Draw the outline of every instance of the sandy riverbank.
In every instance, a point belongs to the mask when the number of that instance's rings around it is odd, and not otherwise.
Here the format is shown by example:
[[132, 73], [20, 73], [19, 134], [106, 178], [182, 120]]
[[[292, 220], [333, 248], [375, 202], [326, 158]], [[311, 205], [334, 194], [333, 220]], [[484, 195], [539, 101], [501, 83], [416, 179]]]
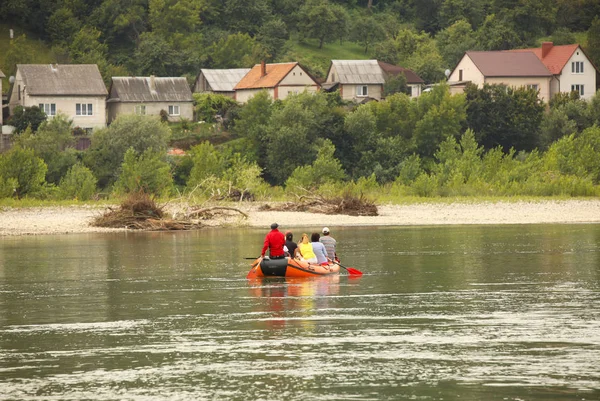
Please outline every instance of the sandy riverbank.
[[[285, 228], [297, 226], [372, 226], [395, 225], [447, 225], [470, 224], [526, 224], [549, 223], [600, 223], [600, 198], [591, 200], [580, 200], [524, 202], [442, 203], [428, 203], [405, 205], [382, 205], [378, 207], [380, 216], [371, 217], [315, 214], [295, 212], [258, 211], [261, 203], [246, 205], [239, 208], [249, 215], [249, 219], [241, 219], [237, 213], [230, 218], [204, 222], [210, 226], [227, 225], [238, 225], [254, 227], [267, 227], [275, 221]], [[16, 208], [0, 208], [0, 236], [124, 231], [124, 229], [108, 229], [89, 226], [93, 219], [105, 211], [106, 207], [84, 206], [66, 207]]]

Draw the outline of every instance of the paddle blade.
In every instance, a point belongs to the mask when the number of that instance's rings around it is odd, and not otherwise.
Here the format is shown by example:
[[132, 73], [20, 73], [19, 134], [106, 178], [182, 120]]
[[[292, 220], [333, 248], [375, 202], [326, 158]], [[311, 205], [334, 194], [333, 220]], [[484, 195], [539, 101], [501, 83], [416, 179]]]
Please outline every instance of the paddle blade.
[[360, 271], [356, 269], [350, 267], [346, 268], [346, 269], [350, 275], [356, 276], [360, 276], [364, 274]]

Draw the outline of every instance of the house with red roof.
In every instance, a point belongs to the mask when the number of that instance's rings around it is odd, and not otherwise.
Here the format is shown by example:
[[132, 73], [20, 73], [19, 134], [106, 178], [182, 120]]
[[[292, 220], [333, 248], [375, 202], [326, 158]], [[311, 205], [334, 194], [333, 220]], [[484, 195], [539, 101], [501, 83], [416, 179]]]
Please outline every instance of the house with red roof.
[[577, 44], [555, 46], [552, 42], [543, 42], [541, 48], [522, 49], [510, 50], [510, 52], [532, 52], [547, 68], [553, 75], [550, 89], [551, 95], [561, 92], [577, 91], [582, 99], [589, 99], [595, 94], [597, 86], [597, 77], [598, 69], [594, 66], [581, 47]]
[[284, 99], [290, 95], [300, 93], [304, 91], [315, 92], [319, 90], [320, 86], [316, 80], [297, 62], [267, 64], [263, 62], [254, 66], [237, 84], [234, 88], [235, 93], [234, 98], [241, 103], [245, 103], [252, 97], [261, 91], [266, 90], [273, 99]]
[[448, 77], [451, 93], [461, 93], [469, 82], [481, 87], [485, 84], [502, 84], [513, 87], [526, 87], [535, 89], [539, 91], [538, 95], [541, 100], [549, 101], [551, 94], [551, 82], [554, 76], [533, 52], [480, 51], [467, 51]]
[[504, 51], [467, 51], [449, 76], [448, 81], [452, 93], [461, 93], [468, 82], [472, 82], [480, 87], [484, 84], [504, 84], [515, 87], [524, 86], [538, 89], [540, 100], [549, 101], [554, 94], [575, 91], [579, 93], [582, 99], [589, 99], [595, 94], [597, 86], [597, 69], [578, 44], [554, 46], [552, 42], [544, 42], [541, 48], [519, 49]]

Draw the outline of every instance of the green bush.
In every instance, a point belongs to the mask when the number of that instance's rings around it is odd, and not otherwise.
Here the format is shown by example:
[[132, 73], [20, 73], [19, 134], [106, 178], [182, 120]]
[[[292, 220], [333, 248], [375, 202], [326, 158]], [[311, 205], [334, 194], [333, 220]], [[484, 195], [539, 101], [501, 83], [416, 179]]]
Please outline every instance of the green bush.
[[65, 176], [61, 180], [59, 186], [59, 196], [63, 199], [90, 200], [95, 193], [97, 181], [90, 169], [84, 166], [80, 163], [77, 163], [70, 168]]
[[156, 152], [151, 149], [146, 149], [139, 157], [133, 148], [129, 148], [125, 154], [123, 163], [121, 167], [122, 172], [115, 184], [114, 189], [115, 193], [120, 195], [135, 192], [142, 190], [145, 193], [160, 196], [168, 196], [172, 192], [173, 186], [173, 181], [168, 163], [165, 160], [165, 155], [161, 152]]
[[194, 107], [195, 115], [197, 120], [212, 123], [216, 121], [216, 116], [218, 115], [224, 117], [229, 109], [237, 105], [237, 102], [231, 98], [220, 94], [206, 93], [197, 93], [193, 95], [194, 101]]
[[12, 195], [21, 198], [26, 195], [30, 195], [34, 196], [39, 195], [43, 188], [47, 167], [43, 160], [35, 155], [34, 151], [30, 149], [24, 149], [18, 146], [16, 146], [0, 156], [0, 175], [5, 183], [3, 186], [13, 187], [13, 191]]

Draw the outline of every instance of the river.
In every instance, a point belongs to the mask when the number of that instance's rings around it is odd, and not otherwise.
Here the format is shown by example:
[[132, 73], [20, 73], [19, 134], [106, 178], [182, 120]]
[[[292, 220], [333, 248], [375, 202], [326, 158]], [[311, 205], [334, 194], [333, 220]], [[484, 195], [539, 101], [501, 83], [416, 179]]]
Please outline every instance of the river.
[[[90, 234], [0, 238], [0, 400], [569, 400], [600, 400], [600, 225], [551, 225], [331, 228], [344, 264], [365, 273], [358, 279], [344, 275], [306, 280], [274, 279], [248, 282], [249, 259], [259, 254], [266, 229], [210, 229], [194, 232]], [[294, 229], [296, 238], [310, 230]]]

